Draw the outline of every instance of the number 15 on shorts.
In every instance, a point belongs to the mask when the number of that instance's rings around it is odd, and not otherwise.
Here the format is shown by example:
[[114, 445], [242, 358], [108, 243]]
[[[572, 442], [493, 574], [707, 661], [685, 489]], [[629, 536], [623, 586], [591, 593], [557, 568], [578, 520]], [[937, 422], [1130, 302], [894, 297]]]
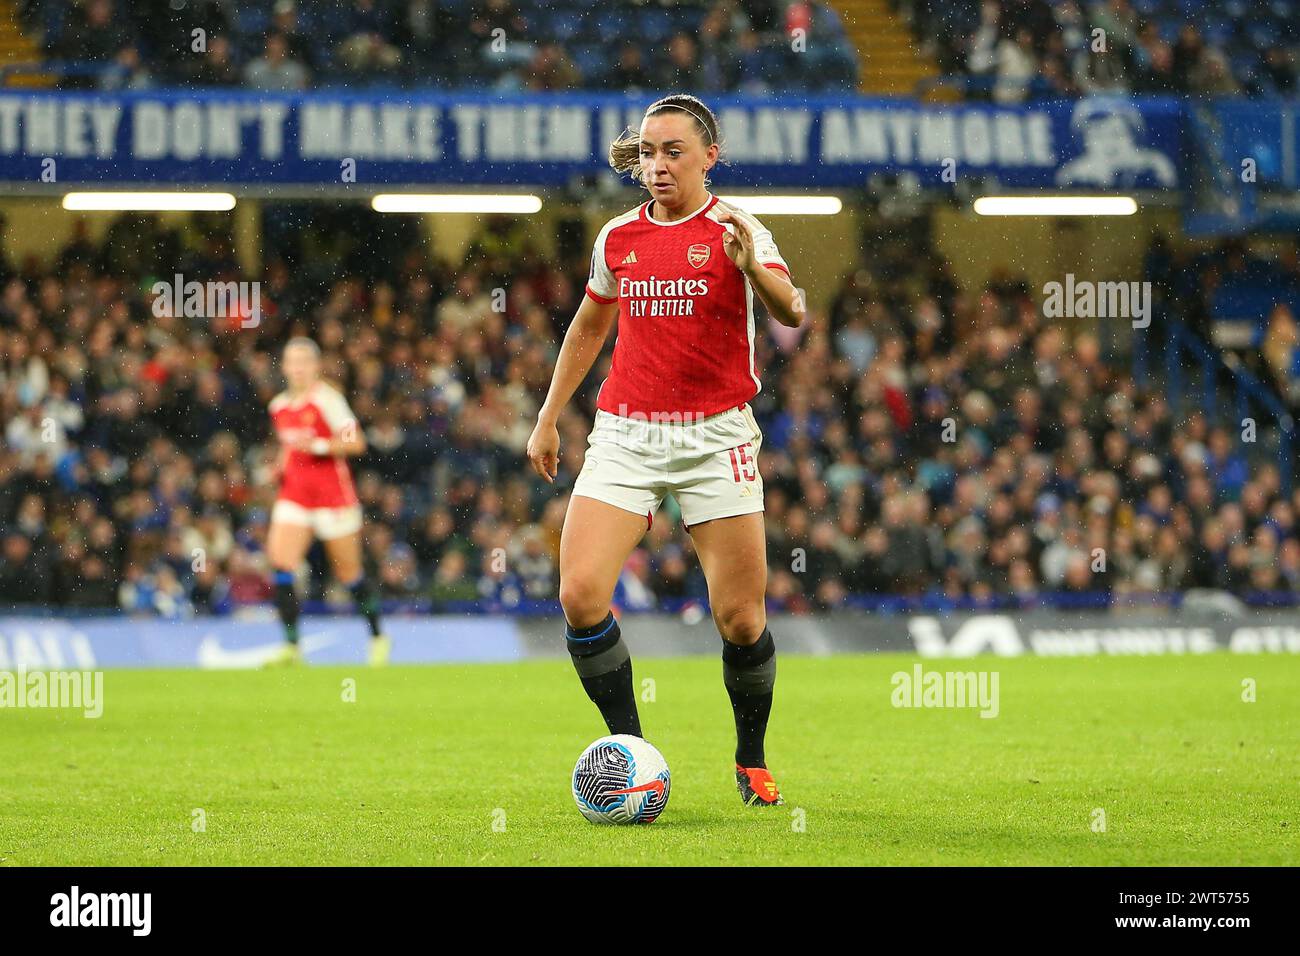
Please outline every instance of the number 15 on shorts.
[[751, 482], [755, 480], [756, 476], [755, 460], [753, 454], [752, 443], [747, 442], [729, 450], [734, 480], [738, 483], [742, 481]]

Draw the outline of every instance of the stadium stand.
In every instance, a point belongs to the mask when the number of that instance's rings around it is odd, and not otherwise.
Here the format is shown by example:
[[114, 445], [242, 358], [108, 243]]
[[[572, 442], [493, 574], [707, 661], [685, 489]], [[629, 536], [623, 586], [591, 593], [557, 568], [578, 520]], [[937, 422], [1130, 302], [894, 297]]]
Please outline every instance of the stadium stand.
[[1295, 0], [1103, 0], [1057, 0], [901, 0], [924, 51], [938, 62], [947, 82], [971, 96], [1010, 103], [1038, 97], [1074, 96], [1093, 92], [1282, 95], [1294, 93], [1297, 86], [1296, 45], [1300, 40], [1300, 7]]
[[[80, 233], [49, 265], [0, 262], [0, 604], [182, 616], [267, 600], [264, 536], [270, 499], [267, 403], [278, 388], [277, 353], [289, 335], [313, 335], [366, 427], [370, 450], [357, 469], [368, 520], [367, 556], [387, 600], [440, 608], [552, 606], [563, 498], [524, 475], [522, 450], [587, 271], [585, 247], [554, 261], [539, 253], [518, 221], [493, 217], [459, 263], [426, 260], [418, 235], [355, 210], [274, 201], [265, 207], [264, 324], [253, 334], [230, 334], [239, 317], [208, 323], [154, 313], [152, 279], [178, 271], [236, 277], [234, 241], [222, 219], [197, 216], [184, 236], [149, 216], [121, 215], [100, 242]], [[754, 406], [764, 430], [772, 604], [777, 608], [1021, 606], [1037, 602], [1098, 604], [1201, 587], [1226, 589], [1253, 603], [1291, 602], [1300, 591], [1299, 497], [1289, 441], [1250, 448], [1252, 475], [1225, 412], [1300, 412], [1300, 268], [1294, 239], [1266, 257], [1242, 241], [1156, 240], [1145, 259], [1169, 336], [1116, 355], [1095, 339], [1044, 323], [1025, 280], [1002, 276], [983, 288], [960, 288], [945, 260], [925, 242], [886, 234], [863, 244], [873, 252], [843, 281], [827, 312], [796, 333], [774, 325], [757, 339], [765, 386]], [[55, 78], [66, 88], [217, 87], [274, 90], [380, 85], [508, 91], [687, 88], [699, 92], [909, 91], [918, 84], [1001, 102], [1104, 91], [1293, 94], [1299, 1], [1105, 0], [843, 0], [834, 4], [764, 0], [580, 3], [573, 0], [313, 0], [191, 1], [181, 19], [166, 0], [0, 0], [0, 50], [21, 67], [5, 83]], [[706, 595], [671, 503], [625, 571], [618, 598], [625, 606], [681, 607]], [[560, 492], [573, 482], [603, 367], [566, 420]], [[329, 601], [320, 556], [313, 553], [313, 598]], [[204, 32], [205, 57], [184, 57], [196, 22]], [[493, 548], [509, 550], [511, 571], [494, 571]], [[492, 289], [507, 290], [505, 313], [490, 308]], [[807, 559], [808, 573], [786, 572], [796, 551]], [[800, 35], [813, 55], [791, 55]], [[962, 440], [944, 441], [951, 420]]]
[[[367, 555], [386, 600], [428, 607], [522, 608], [554, 599], [559, 528], [608, 352], [561, 426], [566, 457], [555, 489], [527, 476], [522, 451], [586, 273], [585, 253], [559, 262], [540, 255], [519, 220], [491, 217], [460, 263], [428, 262], [411, 237], [378, 228], [367, 213], [337, 212], [268, 233], [271, 253], [262, 286], [264, 321], [254, 334], [231, 334], [239, 317], [211, 321], [156, 315], [150, 286], [165, 264], [213, 276], [234, 273], [231, 238], [221, 219], [197, 217], [198, 235], [183, 236], [146, 215], [121, 215], [100, 244], [80, 235], [49, 265], [0, 263], [0, 403], [7, 426], [0, 464], [0, 602], [175, 616], [228, 611], [268, 596], [263, 549], [270, 496], [267, 403], [278, 388], [277, 349], [292, 334], [314, 335], [365, 427], [371, 449], [355, 469], [368, 520]], [[1300, 488], [1279, 458], [1248, 463], [1214, 396], [1179, 403], [1155, 353], [1133, 369], [1094, 339], [1044, 322], [1025, 282], [1006, 276], [981, 289], [961, 289], [944, 260], [923, 242], [898, 237], [870, 242], [874, 254], [844, 279], [828, 311], [798, 331], [773, 328], [759, 335], [757, 358], [765, 386], [753, 404], [763, 429], [773, 607], [801, 611], [855, 604], [884, 607], [1015, 606], [1075, 601], [1094, 604], [1203, 586], [1226, 590], [1256, 603], [1290, 602], [1300, 591]], [[675, 508], [668, 502], [624, 574], [618, 597], [625, 606], [678, 608], [705, 595]], [[1202, 342], [1219, 284], [1195, 279], [1215, 262], [1259, 263], [1232, 245], [1198, 252], [1160, 240], [1148, 255], [1146, 272], [1193, 341]], [[1297, 347], [1292, 319], [1290, 339], [1274, 332], [1279, 382], [1290, 381]], [[509, 572], [495, 571], [489, 555], [500, 546], [512, 555]], [[1295, 289], [1294, 242], [1278, 265]], [[490, 307], [494, 288], [507, 290], [504, 314]], [[787, 571], [798, 548], [807, 560], [806, 574]], [[267, 211], [271, 222], [298, 214], [288, 205]], [[316, 573], [313, 597], [335, 598]], [[960, 422], [958, 442], [944, 441], [948, 421]], [[1093, 569], [1097, 547], [1109, 556], [1104, 574]]]
[[[1098, 0], [839, 0], [835, 3], [764, 0], [622, 0], [595, 8], [572, 0], [427, 0], [403, 5], [387, 0], [194, 0], [182, 15], [164, 0], [85, 0], [5, 0], [0, 5], [0, 41], [13, 82], [39, 83], [42, 71], [67, 87], [248, 86], [261, 89], [376, 85], [543, 90], [676, 87], [716, 91], [767, 92], [779, 75], [781, 90], [912, 94], [941, 88], [965, 97], [1003, 102], [1101, 92], [1286, 95], [1296, 92], [1300, 0]], [[208, 56], [199, 64], [188, 56], [196, 23], [204, 33]]]
[[[653, 2], [630, 0], [593, 5], [575, 0], [450, 0], [397, 3], [390, 0], [252, 0], [236, 3], [195, 0], [180, 14], [165, 0], [86, 0], [25, 0], [16, 18], [29, 45], [38, 42], [47, 59], [27, 68], [54, 72], [65, 87], [248, 86], [260, 89], [387, 86], [512, 90], [635, 89], [651, 86], [689, 88], [702, 93], [724, 91], [767, 92], [779, 76], [782, 91], [850, 91], [858, 85], [857, 55], [833, 6], [816, 2], [777, 3], [772, 0], [712, 0], [708, 2]], [[198, 28], [208, 55], [197, 65], [189, 55]]]

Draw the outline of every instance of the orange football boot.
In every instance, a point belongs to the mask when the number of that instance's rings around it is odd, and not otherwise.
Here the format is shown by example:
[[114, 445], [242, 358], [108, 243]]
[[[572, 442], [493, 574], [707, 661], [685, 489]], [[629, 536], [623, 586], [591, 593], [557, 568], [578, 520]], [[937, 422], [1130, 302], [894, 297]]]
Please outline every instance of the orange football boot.
[[772, 775], [766, 768], [744, 768], [737, 764], [735, 768], [737, 787], [746, 806], [778, 806], [785, 805]]

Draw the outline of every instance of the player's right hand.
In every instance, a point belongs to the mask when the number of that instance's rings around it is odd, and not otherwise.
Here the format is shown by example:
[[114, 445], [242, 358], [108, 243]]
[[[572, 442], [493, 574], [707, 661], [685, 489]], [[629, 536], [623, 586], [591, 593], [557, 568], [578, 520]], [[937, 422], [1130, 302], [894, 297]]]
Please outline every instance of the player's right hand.
[[527, 454], [529, 461], [535, 472], [549, 483], [553, 483], [557, 473], [560, 441], [558, 430], [555, 424], [539, 420], [532, 433], [527, 445]]

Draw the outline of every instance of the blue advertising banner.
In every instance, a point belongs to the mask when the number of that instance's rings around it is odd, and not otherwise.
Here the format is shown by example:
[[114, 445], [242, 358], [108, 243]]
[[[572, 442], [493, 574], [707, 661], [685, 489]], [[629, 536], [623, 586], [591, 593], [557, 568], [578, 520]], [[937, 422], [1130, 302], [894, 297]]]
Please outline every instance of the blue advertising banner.
[[[1180, 656], [1213, 653], [1272, 656], [1300, 654], [1300, 628], [1291, 612], [1243, 612], [1238, 615], [1162, 610], [1152, 612], [1129, 608], [1119, 613], [1034, 611], [1002, 613], [886, 614], [840, 611], [809, 615], [773, 614], [768, 617], [784, 654], [813, 656], [890, 652], [913, 653], [927, 658], [993, 656]], [[181, 621], [119, 617], [68, 619], [35, 617], [0, 617], [0, 673], [143, 668], [252, 669], [266, 664], [282, 648], [282, 630], [271, 609], [264, 608], [243, 619], [203, 618]], [[474, 616], [441, 615], [385, 618], [385, 630], [392, 639], [393, 664], [505, 662], [549, 658], [568, 670], [563, 616]], [[629, 648], [636, 660], [684, 656], [717, 657], [721, 641], [708, 615], [650, 614], [625, 615]], [[300, 643], [309, 664], [362, 665], [366, 659], [368, 632], [364, 622], [353, 616], [307, 616], [302, 619]]]
[[[175, 667], [214, 669], [258, 668], [272, 659], [283, 646], [283, 629], [272, 611], [248, 618], [199, 618], [183, 621], [118, 617], [69, 619], [0, 617], [0, 671]], [[524, 644], [515, 621], [507, 617], [430, 616], [418, 618], [387, 617], [384, 628], [392, 640], [393, 663], [510, 661], [524, 656]], [[300, 642], [307, 660], [320, 664], [365, 663], [369, 631], [358, 617], [303, 617]]]
[[[607, 145], [626, 127], [637, 127], [649, 99], [588, 95], [358, 94], [318, 91], [301, 95], [219, 91], [193, 92], [131, 91], [116, 94], [0, 91], [0, 182], [10, 191], [25, 186], [52, 189], [82, 185], [222, 185], [232, 188], [300, 187], [415, 188], [461, 184], [505, 187], [560, 186], [607, 169]], [[910, 172], [937, 188], [969, 174], [995, 178], [1008, 187], [1138, 188], [1171, 189], [1181, 184], [1185, 104], [1175, 97], [1093, 98], [1003, 106], [991, 104], [922, 104], [907, 100], [832, 97], [760, 98], [731, 96], [711, 100], [720, 120], [729, 162], [714, 171], [721, 186], [861, 187], [872, 174]]]
[[[1300, 185], [1300, 125], [1296, 121], [1297, 104], [1276, 100], [1254, 102], [1232, 99], [1215, 101], [1208, 107], [1220, 128], [1225, 151], [1225, 161], [1234, 174], [1249, 176], [1246, 181], [1294, 189]], [[1253, 170], [1242, 164], [1253, 164]]]

